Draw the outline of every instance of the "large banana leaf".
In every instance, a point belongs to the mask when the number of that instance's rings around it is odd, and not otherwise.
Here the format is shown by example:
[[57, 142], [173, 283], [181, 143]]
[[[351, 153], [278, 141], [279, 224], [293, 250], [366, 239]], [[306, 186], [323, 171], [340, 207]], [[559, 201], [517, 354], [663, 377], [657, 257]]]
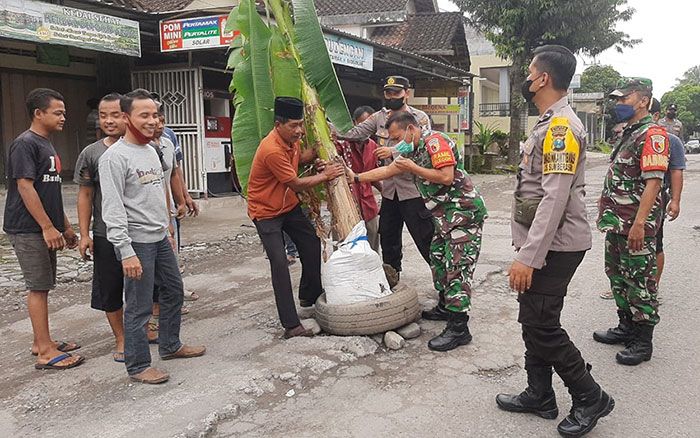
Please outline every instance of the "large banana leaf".
[[352, 122], [345, 99], [327, 50], [313, 0], [292, 0], [294, 11], [294, 42], [299, 51], [305, 76], [311, 86], [317, 91], [321, 104], [325, 108], [326, 114], [333, 124], [342, 132], [346, 132], [352, 128]]
[[272, 79], [274, 94], [276, 96], [294, 97], [300, 99], [302, 98], [301, 92], [302, 86], [301, 72], [286, 39], [278, 26], [271, 26], [272, 35], [269, 49], [272, 71]]
[[273, 126], [273, 113], [274, 99], [269, 52], [271, 32], [256, 10], [254, 0], [242, 0], [236, 12], [231, 14], [236, 19], [235, 28], [239, 30], [244, 39], [243, 47], [239, 50], [235, 49], [230, 53], [229, 66], [234, 68], [231, 90], [235, 93], [234, 103], [236, 108], [232, 126], [232, 134], [236, 171], [244, 193], [247, 193], [248, 178], [252, 161], [260, 141], [269, 133]]

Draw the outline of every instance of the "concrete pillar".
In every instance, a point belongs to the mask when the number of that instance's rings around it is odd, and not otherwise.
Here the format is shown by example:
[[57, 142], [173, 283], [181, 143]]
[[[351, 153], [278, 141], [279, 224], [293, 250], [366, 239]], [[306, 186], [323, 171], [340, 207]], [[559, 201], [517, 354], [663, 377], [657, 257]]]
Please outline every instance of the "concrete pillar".
[[508, 103], [510, 100], [510, 87], [508, 69], [507, 67], [502, 67], [499, 71], [499, 103]]

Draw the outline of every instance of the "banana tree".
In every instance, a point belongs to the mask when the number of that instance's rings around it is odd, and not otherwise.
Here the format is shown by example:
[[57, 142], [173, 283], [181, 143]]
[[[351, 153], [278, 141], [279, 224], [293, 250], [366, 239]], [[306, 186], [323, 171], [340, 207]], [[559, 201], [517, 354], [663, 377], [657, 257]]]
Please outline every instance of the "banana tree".
[[[321, 159], [328, 160], [341, 160], [332, 141], [328, 119], [342, 131], [350, 130], [352, 124], [345, 100], [324, 42], [313, 0], [292, 0], [291, 4], [285, 0], [267, 0], [264, 5], [268, 19], [271, 14], [274, 19], [263, 20], [256, 6], [255, 0], [243, 0], [230, 14], [227, 26], [229, 31], [238, 30], [241, 35], [233, 41], [227, 67], [234, 70], [230, 89], [235, 94], [234, 103], [236, 110], [233, 121], [232, 134], [236, 168], [242, 187], [246, 190], [251, 163], [259, 142], [273, 127], [273, 106], [275, 96], [291, 96], [300, 98], [305, 104], [305, 120], [306, 134], [303, 147], [317, 149]], [[346, 181], [340, 178], [326, 184], [326, 197], [332, 218], [332, 230], [336, 239], [343, 239], [362, 218]], [[320, 204], [317, 194], [311, 191], [301, 196], [316, 212], [315, 217], [319, 219], [318, 208]], [[318, 234], [325, 234], [320, 220], [316, 220]]]

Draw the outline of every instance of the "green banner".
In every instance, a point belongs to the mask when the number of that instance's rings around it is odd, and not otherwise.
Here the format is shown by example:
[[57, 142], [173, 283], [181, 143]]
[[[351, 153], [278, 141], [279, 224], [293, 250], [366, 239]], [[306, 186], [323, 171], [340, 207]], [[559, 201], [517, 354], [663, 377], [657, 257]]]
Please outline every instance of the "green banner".
[[0, 37], [10, 38], [41, 43], [64, 45], [99, 51], [141, 57], [140, 31], [138, 22], [117, 17], [31, 0], [0, 0]]

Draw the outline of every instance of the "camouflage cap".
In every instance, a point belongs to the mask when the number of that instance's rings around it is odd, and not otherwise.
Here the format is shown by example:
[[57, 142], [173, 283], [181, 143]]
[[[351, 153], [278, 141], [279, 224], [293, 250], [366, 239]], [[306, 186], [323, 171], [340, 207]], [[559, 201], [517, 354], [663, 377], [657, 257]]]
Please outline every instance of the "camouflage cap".
[[651, 92], [653, 89], [653, 85], [651, 80], [647, 78], [635, 77], [626, 77], [620, 79], [617, 84], [615, 89], [609, 94], [609, 97], [614, 98], [624, 97], [635, 91], [646, 91]]

